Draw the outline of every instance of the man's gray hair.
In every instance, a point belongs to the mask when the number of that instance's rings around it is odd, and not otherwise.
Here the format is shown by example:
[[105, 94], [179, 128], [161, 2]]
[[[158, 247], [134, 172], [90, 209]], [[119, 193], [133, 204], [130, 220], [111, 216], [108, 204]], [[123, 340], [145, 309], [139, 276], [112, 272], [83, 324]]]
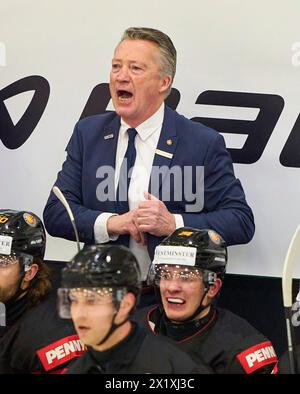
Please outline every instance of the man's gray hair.
[[173, 81], [175, 75], [176, 69], [176, 63], [177, 53], [175, 48], [170, 38], [164, 33], [158, 30], [150, 28], [142, 27], [131, 27], [126, 29], [120, 41], [127, 39], [136, 40], [144, 40], [156, 43], [158, 45], [161, 55], [161, 70], [164, 75], [170, 75]]

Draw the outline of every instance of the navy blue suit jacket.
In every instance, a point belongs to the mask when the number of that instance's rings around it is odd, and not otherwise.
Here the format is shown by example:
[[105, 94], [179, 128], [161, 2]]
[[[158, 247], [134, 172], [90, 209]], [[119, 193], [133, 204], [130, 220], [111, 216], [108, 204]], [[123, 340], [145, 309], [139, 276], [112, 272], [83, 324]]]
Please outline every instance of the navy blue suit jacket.
[[[204, 205], [200, 212], [186, 212], [186, 204], [193, 204], [186, 200], [183, 192], [181, 201], [175, 201], [172, 195], [175, 187], [171, 183], [171, 191], [169, 201], [164, 201], [170, 213], [178, 213], [182, 215], [186, 226], [215, 229], [224, 238], [228, 245], [247, 243], [252, 237], [254, 233], [254, 221], [252, 211], [246, 202], [244, 193], [239, 180], [234, 175], [231, 157], [226, 149], [223, 137], [217, 132], [197, 122], [191, 121], [166, 106], [162, 129], [157, 148], [162, 151], [170, 153], [174, 157], [170, 158], [155, 154], [153, 166], [181, 167], [188, 166], [204, 166]], [[114, 112], [98, 115], [82, 119], [76, 125], [72, 136], [67, 147], [67, 157], [55, 183], [62, 191], [70, 204], [78, 229], [80, 240], [88, 244], [94, 243], [94, 222], [101, 212], [118, 212], [115, 201], [98, 201], [96, 190], [101, 180], [96, 177], [97, 170], [102, 166], [110, 166], [114, 168], [120, 121], [120, 117]], [[44, 211], [44, 221], [47, 230], [51, 235], [71, 240], [75, 239], [73, 229], [64, 207], [55, 195], [51, 192]], [[148, 250], [151, 259], [155, 247], [162, 239], [148, 234]], [[165, 175], [160, 179], [160, 189], [153, 193], [163, 201], [162, 186], [166, 180]], [[116, 242], [128, 245], [129, 236], [121, 236]], [[194, 185], [195, 179], [194, 174], [190, 182]], [[175, 188], [179, 186], [177, 181]]]

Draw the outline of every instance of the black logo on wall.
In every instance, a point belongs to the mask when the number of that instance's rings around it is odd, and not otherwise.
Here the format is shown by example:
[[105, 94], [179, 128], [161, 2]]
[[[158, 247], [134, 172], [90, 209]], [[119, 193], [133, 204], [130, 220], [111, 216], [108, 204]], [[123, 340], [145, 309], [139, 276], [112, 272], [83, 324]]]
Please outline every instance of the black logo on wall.
[[[248, 135], [246, 141], [242, 149], [228, 148], [234, 163], [252, 164], [259, 160], [270, 138], [284, 107], [284, 100], [280, 95], [239, 92], [208, 90], [201, 93], [194, 104], [202, 104], [218, 106], [257, 108], [259, 112], [255, 120], [240, 120], [220, 118], [196, 117], [192, 118], [193, 121], [200, 122], [223, 133]], [[0, 91], [0, 138], [5, 146], [10, 149], [17, 149], [26, 142], [38, 123], [47, 105], [50, 92], [50, 86], [47, 80], [40, 76], [30, 76], [15, 82]], [[102, 83], [95, 86], [90, 95], [79, 119], [93, 115], [107, 112], [107, 108], [111, 98], [108, 83]], [[280, 155], [280, 162], [283, 166], [300, 168], [300, 114]], [[28, 107], [18, 123], [14, 125], [5, 105], [4, 100], [29, 90], [35, 90], [34, 95]], [[171, 93], [166, 100], [166, 104], [175, 111], [180, 101], [180, 92], [173, 87]]]
[[[16, 149], [23, 145], [29, 137], [37, 125], [46, 107], [49, 98], [50, 90], [50, 86], [47, 80], [40, 76], [30, 76], [19, 80], [0, 90], [0, 138], [5, 146], [10, 149]], [[34, 90], [34, 94], [25, 112], [15, 126], [4, 103], [4, 101], [18, 94]]]

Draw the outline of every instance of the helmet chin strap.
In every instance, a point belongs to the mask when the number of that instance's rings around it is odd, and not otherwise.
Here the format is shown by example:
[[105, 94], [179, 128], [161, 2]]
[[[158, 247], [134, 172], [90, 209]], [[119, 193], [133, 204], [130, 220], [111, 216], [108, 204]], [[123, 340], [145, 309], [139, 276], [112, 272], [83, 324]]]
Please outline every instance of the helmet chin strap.
[[202, 303], [209, 290], [209, 287], [206, 287], [206, 288], [200, 302], [198, 307], [192, 315], [187, 319], [184, 321], [188, 323], [194, 321], [194, 320], [199, 314], [205, 310], [210, 307], [210, 304], [206, 305], [207, 306], [202, 305]]
[[[17, 289], [15, 293], [9, 300], [11, 302], [13, 302], [20, 298], [20, 297], [28, 292], [28, 290], [32, 288], [36, 282], [36, 279], [38, 278], [35, 277], [30, 281], [28, 286], [25, 290], [21, 288], [22, 282], [26, 274], [26, 273], [30, 268], [29, 264], [24, 266], [22, 263], [20, 263], [21, 269], [20, 275], [18, 281]], [[28, 267], [27, 269], [24, 267]]]
[[104, 337], [96, 346], [100, 346], [101, 345], [108, 340], [108, 339], [115, 331], [115, 330], [123, 325], [129, 320], [129, 316], [126, 317], [121, 323], [117, 324], [115, 322], [116, 315], [117, 315], [120, 309], [120, 301], [115, 301], [114, 303], [115, 307], [114, 314], [113, 312], [112, 322], [110, 328], [107, 333]]
[[22, 272], [19, 277], [17, 286], [18, 286], [16, 291], [14, 295], [8, 300], [11, 302], [13, 302], [20, 298], [20, 296], [24, 295], [28, 291], [31, 286], [25, 289], [23, 289], [21, 288], [22, 282], [25, 276], [25, 272]]

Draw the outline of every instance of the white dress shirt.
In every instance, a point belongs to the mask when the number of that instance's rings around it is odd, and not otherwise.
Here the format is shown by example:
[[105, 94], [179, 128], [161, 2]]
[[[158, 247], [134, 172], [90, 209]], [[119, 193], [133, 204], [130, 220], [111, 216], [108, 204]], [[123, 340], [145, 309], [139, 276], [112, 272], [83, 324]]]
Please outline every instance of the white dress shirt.
[[[129, 209], [131, 210], [137, 207], [141, 201], [145, 200], [144, 196], [144, 192], [148, 190], [149, 183], [155, 152], [159, 139], [162, 127], [164, 115], [164, 102], [156, 112], [143, 123], [136, 127], [137, 134], [135, 139], [136, 157], [129, 186], [128, 197]], [[115, 185], [118, 185], [120, 168], [127, 149], [128, 141], [128, 136], [127, 129], [131, 127], [121, 119], [121, 123], [118, 140], [117, 147], [115, 167]], [[119, 235], [109, 235], [107, 231], [107, 220], [116, 213], [103, 212], [96, 219], [94, 226], [94, 234], [96, 243], [104, 243], [116, 240]], [[146, 279], [149, 267], [151, 262], [146, 246], [139, 244], [131, 236], [129, 247], [136, 257], [139, 263], [143, 280]], [[182, 215], [174, 215], [176, 224], [176, 228], [184, 226]]]

